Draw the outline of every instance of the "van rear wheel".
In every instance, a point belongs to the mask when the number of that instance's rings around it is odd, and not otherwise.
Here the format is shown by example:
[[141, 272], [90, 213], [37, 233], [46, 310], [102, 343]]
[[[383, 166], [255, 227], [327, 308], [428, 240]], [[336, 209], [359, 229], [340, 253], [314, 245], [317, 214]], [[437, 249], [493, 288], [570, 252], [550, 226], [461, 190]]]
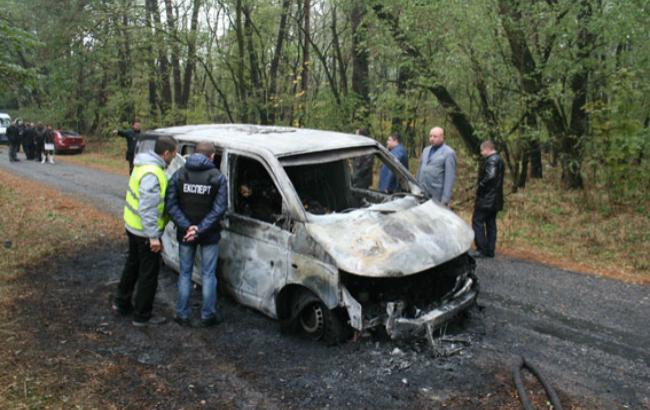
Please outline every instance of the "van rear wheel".
[[340, 343], [348, 339], [351, 335], [351, 330], [344, 319], [344, 314], [338, 309], [331, 310], [326, 307], [319, 298], [309, 291], [302, 291], [295, 299], [293, 315], [296, 319], [299, 329], [304, 335], [313, 340], [322, 341], [329, 345]]

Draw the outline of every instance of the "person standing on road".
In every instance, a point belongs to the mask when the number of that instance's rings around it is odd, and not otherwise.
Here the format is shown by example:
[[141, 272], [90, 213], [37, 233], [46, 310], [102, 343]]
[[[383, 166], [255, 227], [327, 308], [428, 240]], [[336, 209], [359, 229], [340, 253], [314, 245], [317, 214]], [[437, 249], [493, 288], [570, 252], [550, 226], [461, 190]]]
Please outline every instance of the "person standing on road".
[[503, 161], [495, 150], [494, 142], [487, 140], [480, 145], [480, 152], [482, 161], [479, 172], [474, 212], [472, 218], [472, 226], [474, 231], [475, 237], [476, 252], [471, 255], [475, 257], [494, 257], [497, 237], [497, 228], [496, 217], [498, 212], [503, 209], [503, 184], [505, 165]]
[[48, 125], [44, 137], [44, 153], [43, 162], [47, 161], [51, 164], [54, 164], [54, 132], [51, 127], [52, 126]]
[[[399, 183], [395, 174], [386, 164], [383, 164], [380, 169], [379, 190], [384, 193], [391, 194], [395, 192], [399, 187]], [[392, 133], [387, 140], [386, 145], [392, 155], [408, 170], [408, 155], [405, 149], [401, 143], [401, 136], [397, 133]]]
[[19, 138], [18, 120], [14, 120], [6, 130], [6, 134], [8, 139], [9, 145], [9, 158], [10, 162], [16, 162], [20, 161], [17, 157], [17, 152], [19, 151], [21, 142]]
[[128, 239], [128, 254], [112, 307], [113, 314], [122, 315], [133, 313], [132, 325], [137, 326], [158, 325], [166, 323], [166, 318], [152, 315], [153, 304], [157, 287], [162, 245], [160, 240], [167, 222], [164, 200], [168, 184], [164, 170], [176, 156], [177, 143], [171, 136], [161, 136], [157, 140], [153, 151], [138, 154], [135, 159], [133, 172], [130, 177], [125, 200], [124, 215], [125, 226]]
[[45, 136], [47, 130], [43, 123], [39, 122], [34, 130], [34, 159], [44, 164], [45, 162], [44, 150]]
[[127, 148], [125, 158], [129, 163], [129, 174], [132, 174], [134, 166], [134, 162], [135, 152], [137, 141], [141, 131], [141, 125], [139, 119], [134, 119], [131, 130], [114, 130], [113, 133], [117, 135], [126, 139], [127, 144]]
[[35, 148], [34, 144], [35, 142], [35, 131], [33, 123], [26, 123], [23, 131], [22, 138], [22, 142], [23, 150], [25, 154], [27, 160], [33, 160], [35, 157]]
[[444, 143], [445, 136], [444, 131], [441, 127], [435, 127], [430, 130], [429, 138], [430, 146], [424, 149], [420, 159], [420, 164], [417, 176], [417, 180], [429, 197], [447, 207], [451, 199], [452, 191], [455, 179], [456, 165], [456, 155], [453, 149]]
[[197, 144], [195, 153], [189, 156], [184, 167], [175, 172], [170, 181], [166, 199], [167, 209], [177, 227], [177, 237], [179, 245], [179, 255], [180, 269], [178, 281], [178, 292], [175, 321], [183, 326], [191, 326], [191, 310], [189, 302], [192, 285], [191, 280], [196, 250], [200, 245], [201, 255], [202, 289], [203, 302], [201, 312], [201, 326], [206, 327], [213, 326], [223, 321], [222, 312], [216, 310], [216, 294], [217, 286], [216, 271], [219, 252], [218, 243], [220, 239], [220, 222], [227, 208], [227, 182], [225, 176], [213, 165], [215, 149], [211, 142], [203, 141]]

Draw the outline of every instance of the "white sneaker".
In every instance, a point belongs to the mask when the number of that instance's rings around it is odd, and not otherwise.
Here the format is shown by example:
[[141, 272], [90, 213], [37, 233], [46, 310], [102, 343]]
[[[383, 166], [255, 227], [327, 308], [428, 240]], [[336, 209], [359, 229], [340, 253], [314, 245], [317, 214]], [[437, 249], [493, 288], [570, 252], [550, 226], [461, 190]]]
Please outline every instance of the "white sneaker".
[[45, 164], [46, 160], [44, 159], [42, 159], [41, 162], [41, 164]]
[[54, 164], [55, 163], [53, 159], [50, 159], [49, 162], [50, 164]]

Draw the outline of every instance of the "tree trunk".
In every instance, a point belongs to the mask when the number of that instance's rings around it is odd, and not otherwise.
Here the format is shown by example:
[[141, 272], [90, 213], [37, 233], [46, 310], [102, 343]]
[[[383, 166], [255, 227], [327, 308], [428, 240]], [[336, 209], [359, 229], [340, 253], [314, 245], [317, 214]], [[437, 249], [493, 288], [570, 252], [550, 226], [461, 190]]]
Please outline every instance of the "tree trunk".
[[586, 137], [588, 133], [588, 114], [584, 108], [587, 100], [590, 70], [587, 63], [591, 53], [590, 49], [595, 41], [595, 36], [589, 29], [592, 12], [591, 5], [588, 0], [581, 0], [578, 15], [577, 52], [576, 56], [580, 67], [571, 79], [571, 88], [574, 95], [571, 110], [571, 119], [569, 132], [563, 138], [561, 144], [563, 149], [562, 166], [562, 179], [566, 187], [573, 189], [583, 189], [583, 180], [581, 174], [582, 155]]
[[248, 5], [243, 8], [244, 18], [244, 28], [247, 45], [249, 61], [252, 93], [254, 97], [254, 104], [259, 116], [260, 123], [265, 125], [268, 124], [268, 118], [266, 108], [266, 104], [263, 87], [260, 78], [258, 59], [253, 40], [253, 24], [251, 18], [251, 12]]
[[352, 90], [359, 100], [353, 112], [353, 120], [358, 124], [365, 126], [367, 125], [369, 112], [369, 78], [367, 36], [367, 23], [365, 22], [366, 6], [365, 0], [359, 0], [354, 3], [351, 15], [352, 37]]
[[171, 60], [173, 80], [174, 100], [177, 107], [182, 106], [182, 88], [181, 71], [179, 58], [178, 35], [176, 24], [176, 19], [174, 15], [172, 0], [164, 0], [168, 35], [168, 41], [171, 45]]
[[157, 80], [156, 82], [157, 70], [154, 54], [153, 45], [155, 37], [151, 16], [148, 5], [146, 5], [145, 16], [145, 23], [149, 37], [146, 42], [146, 58], [148, 69], [148, 96], [150, 115], [154, 120], [157, 116], [157, 110], [158, 106], [157, 95]]
[[161, 91], [161, 97], [159, 105], [161, 116], [164, 117], [172, 104], [172, 95], [170, 83], [170, 75], [169, 62], [167, 58], [167, 51], [163, 35], [163, 29], [160, 16], [160, 11], [158, 5], [158, 0], [146, 0], [146, 6], [152, 18], [155, 31], [155, 43], [158, 55], [159, 73], [159, 79]]
[[194, 0], [193, 5], [190, 30], [188, 42], [187, 61], [184, 74], [182, 97], [180, 103], [180, 108], [185, 109], [188, 105], [190, 95], [192, 80], [195, 68], [196, 60], [196, 45], [197, 37], [198, 17], [202, 1], [200, 0]]
[[310, 48], [310, 34], [311, 36], [310, 27], [310, 0], [304, 0], [303, 7], [303, 31], [304, 35], [303, 48], [302, 73], [301, 78], [301, 88], [305, 95], [306, 100], [306, 94], [308, 90], [309, 84], [309, 70]]
[[347, 74], [346, 66], [341, 50], [340, 43], [338, 35], [337, 26], [337, 19], [336, 4], [334, 4], [332, 12], [332, 20], [331, 25], [332, 39], [334, 47], [336, 65], [338, 68], [339, 75], [340, 89], [343, 95], [347, 95], [348, 91]]
[[280, 21], [277, 38], [276, 39], [274, 52], [270, 68], [270, 98], [271, 107], [269, 111], [269, 121], [271, 124], [275, 123], [278, 110], [275, 108], [279, 105], [278, 98], [277, 79], [280, 60], [282, 54], [282, 50], [287, 33], [287, 21], [289, 13], [290, 0], [283, 0], [282, 4], [282, 8]]
[[118, 50], [119, 63], [118, 64], [118, 82], [120, 85], [122, 91], [129, 95], [125, 106], [121, 113], [121, 122], [131, 122], [134, 117], [134, 108], [133, 103], [130, 97], [131, 78], [130, 77], [131, 55], [129, 29], [128, 27], [129, 23], [128, 12], [130, 1], [127, 1], [124, 5], [123, 13], [120, 17], [122, 22], [119, 26], [119, 30], [121, 37], [121, 43]]
[[238, 50], [237, 71], [236, 69], [238, 97], [240, 104], [240, 121], [247, 123], [248, 121], [248, 98], [246, 89], [245, 70], [245, 49], [243, 28], [242, 19], [242, 0], [237, 0], [235, 4], [235, 31]]

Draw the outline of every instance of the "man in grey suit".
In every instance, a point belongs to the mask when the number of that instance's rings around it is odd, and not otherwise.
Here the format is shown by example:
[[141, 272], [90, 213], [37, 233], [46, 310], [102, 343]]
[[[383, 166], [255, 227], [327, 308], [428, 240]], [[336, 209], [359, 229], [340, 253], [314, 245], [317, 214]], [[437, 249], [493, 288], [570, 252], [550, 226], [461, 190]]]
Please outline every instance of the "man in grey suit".
[[420, 161], [420, 165], [417, 175], [417, 180], [420, 185], [431, 198], [439, 202], [445, 206], [449, 204], [455, 179], [456, 165], [456, 155], [453, 149], [444, 143], [444, 130], [440, 127], [435, 127], [430, 130], [429, 138], [430, 146], [424, 149]]

